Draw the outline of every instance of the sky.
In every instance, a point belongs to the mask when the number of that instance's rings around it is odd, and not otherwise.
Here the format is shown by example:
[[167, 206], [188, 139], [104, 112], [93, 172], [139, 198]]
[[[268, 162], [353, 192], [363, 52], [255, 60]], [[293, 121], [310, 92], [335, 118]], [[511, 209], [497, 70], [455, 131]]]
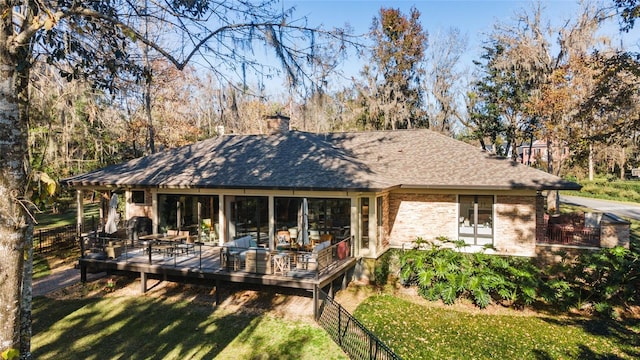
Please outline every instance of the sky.
[[[457, 27], [468, 40], [467, 50], [461, 61], [461, 68], [473, 69], [472, 61], [480, 58], [482, 43], [492, 30], [494, 24], [499, 21], [513, 22], [515, 12], [523, 8], [529, 9], [533, 1], [503, 0], [499, 1], [477, 0], [453, 0], [445, 1], [439, 0], [389, 1], [353, 0], [283, 0], [283, 8], [295, 7], [294, 18], [306, 16], [310, 25], [322, 25], [327, 28], [342, 27], [348, 23], [353, 29], [355, 34], [363, 34], [370, 30], [373, 17], [377, 16], [381, 7], [398, 8], [404, 14], [409, 14], [412, 6], [420, 11], [422, 27], [432, 36], [440, 32], [444, 32], [453, 27]], [[554, 24], [559, 24], [575, 16], [579, 7], [577, 1], [569, 0], [542, 0], [545, 17]], [[640, 51], [640, 25], [629, 34], [624, 35], [623, 43], [627, 50]], [[343, 70], [354, 75], [361, 69], [365, 59], [352, 58], [346, 63]], [[612, 22], [607, 28], [613, 36], [619, 37], [617, 23]], [[619, 38], [615, 43], [620, 44]], [[607, 2], [613, 4], [613, 0]]]

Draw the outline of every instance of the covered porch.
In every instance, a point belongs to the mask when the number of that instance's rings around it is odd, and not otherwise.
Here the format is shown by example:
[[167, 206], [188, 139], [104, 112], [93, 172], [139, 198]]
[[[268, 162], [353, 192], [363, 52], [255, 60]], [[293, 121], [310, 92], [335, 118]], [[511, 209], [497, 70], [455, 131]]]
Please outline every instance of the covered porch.
[[[181, 240], [173, 242], [158, 240], [151, 242], [144, 237], [136, 241], [124, 238], [97, 236], [89, 234], [80, 241], [83, 255], [79, 260], [82, 280], [86, 281], [87, 272], [121, 272], [139, 274], [141, 282], [141, 292], [147, 292], [147, 280], [149, 276], [160, 277], [167, 280], [188, 282], [196, 280], [210, 282], [218, 288], [229, 282], [310, 290], [315, 295], [317, 290], [328, 286], [331, 288], [336, 278], [347, 284], [349, 273], [356, 264], [356, 259], [350, 255], [351, 238], [344, 239], [317, 252], [298, 250], [271, 250], [260, 248], [248, 249], [244, 257], [235, 259], [229, 248], [212, 243], [195, 242], [187, 243]], [[316, 262], [315, 266], [309, 266], [312, 257]]]

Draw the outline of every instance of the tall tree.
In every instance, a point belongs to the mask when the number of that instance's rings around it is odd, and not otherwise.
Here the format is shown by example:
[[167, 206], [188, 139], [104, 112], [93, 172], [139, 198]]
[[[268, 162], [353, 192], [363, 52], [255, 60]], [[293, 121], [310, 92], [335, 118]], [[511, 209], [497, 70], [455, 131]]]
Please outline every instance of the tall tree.
[[417, 9], [413, 8], [408, 16], [403, 15], [399, 9], [392, 9], [382, 8], [378, 17], [374, 18], [371, 31], [375, 43], [371, 52], [372, 64], [363, 69], [362, 74], [365, 79], [365, 85], [358, 86], [363, 105], [366, 109], [362, 119], [365, 125], [376, 129], [387, 128], [395, 129], [399, 127], [403, 128], [422, 127], [428, 126], [425, 112], [423, 108], [424, 99], [421, 83], [424, 72], [425, 50], [427, 46], [427, 32], [423, 30], [420, 20], [420, 13]]
[[459, 90], [462, 78], [462, 74], [458, 67], [462, 55], [466, 50], [467, 38], [460, 33], [458, 28], [451, 28], [444, 33], [432, 35], [427, 53], [428, 59], [428, 69], [425, 80], [426, 100], [428, 108], [429, 127], [433, 130], [449, 135], [453, 133], [453, 126], [456, 121], [464, 120], [458, 105], [459, 101], [462, 97]]
[[[138, 2], [117, 0], [59, 1], [50, 0], [26, 1], [0, 0], [0, 10], [3, 15], [0, 22], [0, 125], [0, 196], [5, 200], [0, 203], [0, 258], [4, 259], [0, 272], [0, 352], [10, 348], [21, 348], [22, 356], [28, 358], [28, 349], [21, 347], [20, 328], [19, 324], [24, 252], [30, 236], [26, 197], [26, 181], [29, 170], [27, 156], [27, 115], [22, 109], [28, 102], [27, 87], [34, 50], [50, 64], [59, 64], [60, 74], [67, 79], [84, 78], [93, 80], [96, 86], [111, 89], [117, 88], [116, 79], [121, 76], [139, 77], [144, 74], [143, 68], [131, 54], [134, 46], [146, 46], [161, 55], [179, 69], [183, 69], [197, 55], [222, 77], [233, 71], [242, 76], [249, 70], [268, 71], [253, 55], [252, 48], [255, 44], [268, 44], [272, 49], [281, 69], [292, 82], [305, 76], [306, 62], [319, 42], [320, 34], [338, 41], [345, 41], [345, 34], [339, 30], [329, 33], [308, 26], [303, 22], [290, 22], [291, 10], [284, 10], [271, 1], [259, 2], [239, 1], [171, 0], [164, 2], [148, 2], [143, 12]], [[141, 29], [145, 18], [152, 18], [167, 30], [160, 38], [149, 39]], [[300, 46], [301, 41], [309, 41], [313, 46]]]

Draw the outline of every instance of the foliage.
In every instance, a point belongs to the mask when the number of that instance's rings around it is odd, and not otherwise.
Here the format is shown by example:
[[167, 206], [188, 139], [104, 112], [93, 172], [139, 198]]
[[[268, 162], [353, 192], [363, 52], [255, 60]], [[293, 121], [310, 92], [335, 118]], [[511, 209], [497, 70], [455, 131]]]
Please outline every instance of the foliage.
[[388, 250], [381, 256], [377, 258], [374, 270], [374, 274], [375, 284], [379, 286], [387, 285], [388, 278], [390, 273], [390, 269], [391, 251]]
[[[461, 298], [467, 298], [480, 308], [484, 308], [494, 301], [510, 306], [519, 307], [541, 301], [553, 306], [566, 310], [573, 308], [584, 310], [588, 304], [592, 311], [609, 316], [614, 315], [613, 311], [615, 307], [626, 308], [640, 304], [640, 254], [635, 239], [631, 249], [619, 247], [581, 254], [577, 259], [571, 261], [567, 259], [545, 269], [539, 269], [530, 259], [489, 255], [482, 253], [464, 253], [457, 249], [434, 244], [409, 250], [401, 254], [401, 282], [406, 285], [416, 285], [420, 295], [429, 300], [441, 300], [446, 304], [451, 305]], [[418, 244], [425, 244], [424, 240], [418, 239]]]
[[617, 247], [609, 249], [602, 249], [597, 252], [583, 254], [574, 262], [564, 261], [548, 270], [550, 279], [546, 284], [548, 291], [544, 294], [547, 301], [567, 308], [574, 307], [580, 309], [587, 305], [592, 305], [595, 312], [607, 315], [613, 315], [614, 307], [619, 306], [626, 308], [633, 305], [640, 305], [640, 256], [637, 252], [621, 247]]
[[640, 3], [636, 0], [613, 0], [615, 5], [617, 8], [621, 18], [620, 21], [620, 29], [627, 32], [631, 30], [635, 25], [635, 21], [640, 15]]
[[1, 353], [0, 356], [5, 360], [10, 360], [17, 359], [19, 356], [19, 352], [17, 349], [9, 348]]
[[640, 341], [631, 324], [616, 322], [605, 319], [591, 319], [561, 316], [537, 316], [501, 310], [497, 314], [472, 311], [462, 308], [443, 308], [421, 303], [412, 302], [398, 297], [387, 295], [374, 295], [362, 302], [354, 312], [354, 316], [404, 359], [609, 359], [632, 359], [637, 357], [637, 351]]
[[360, 118], [363, 127], [369, 129], [385, 129], [410, 128], [428, 126], [426, 122], [426, 114], [423, 108], [423, 96], [421, 86], [421, 80], [424, 73], [423, 65], [427, 40], [427, 35], [419, 21], [420, 12], [412, 7], [410, 15], [403, 15], [399, 9], [381, 8], [379, 17], [375, 18], [372, 25], [371, 32], [375, 42], [371, 52], [372, 64], [365, 66], [362, 72], [364, 86], [354, 83], [358, 89], [362, 112]]
[[[625, 201], [640, 202], [640, 181], [612, 181], [606, 178], [603, 178], [592, 181], [584, 180], [579, 181], [583, 188], [576, 194], [581, 196], [614, 200]], [[575, 192], [565, 192], [568, 194], [572, 194]]]
[[401, 280], [405, 285], [416, 284], [421, 295], [430, 300], [441, 300], [447, 304], [452, 304], [459, 298], [463, 297], [469, 299], [480, 308], [484, 308], [495, 300], [509, 305], [520, 306], [531, 303], [536, 300], [539, 277], [537, 268], [527, 259], [503, 257], [481, 253], [462, 253], [459, 248], [455, 249], [434, 244], [428, 244], [426, 250], [413, 249], [403, 253], [400, 258], [401, 274]]

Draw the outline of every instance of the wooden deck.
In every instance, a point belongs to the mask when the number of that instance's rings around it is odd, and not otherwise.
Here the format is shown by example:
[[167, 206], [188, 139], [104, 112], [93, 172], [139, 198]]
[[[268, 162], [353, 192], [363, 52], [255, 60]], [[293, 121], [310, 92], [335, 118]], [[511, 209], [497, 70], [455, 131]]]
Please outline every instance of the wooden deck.
[[325, 268], [318, 271], [302, 270], [292, 266], [290, 270], [282, 274], [262, 274], [245, 271], [243, 267], [235, 271], [222, 264], [223, 258], [221, 254], [222, 248], [217, 246], [196, 245], [187, 253], [170, 254], [152, 251], [150, 257], [148, 250], [142, 247], [120, 248], [121, 253], [114, 259], [104, 259], [86, 256], [79, 259], [82, 279], [85, 280], [88, 271], [94, 271], [121, 272], [139, 274], [141, 278], [141, 292], [147, 291], [146, 280], [149, 275], [159, 276], [172, 281], [203, 281], [219, 287], [226, 282], [310, 290], [316, 294], [317, 290], [332, 284], [337, 278], [342, 278], [345, 284], [347, 280], [347, 272], [355, 266], [356, 258], [348, 257], [340, 260], [336, 259]]

